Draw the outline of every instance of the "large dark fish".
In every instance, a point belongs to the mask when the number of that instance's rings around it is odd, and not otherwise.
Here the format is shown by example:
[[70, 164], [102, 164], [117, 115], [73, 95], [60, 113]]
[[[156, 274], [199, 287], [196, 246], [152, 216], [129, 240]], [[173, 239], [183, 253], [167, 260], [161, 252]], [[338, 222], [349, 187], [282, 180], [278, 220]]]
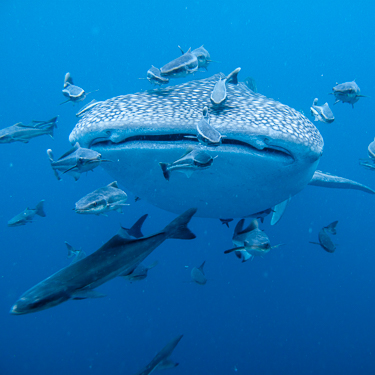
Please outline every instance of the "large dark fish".
[[186, 227], [197, 209], [190, 209], [174, 220], [162, 230], [156, 234], [136, 239], [129, 236], [128, 230], [122, 229], [104, 245], [92, 254], [52, 275], [23, 294], [9, 312], [17, 315], [35, 312], [50, 308], [71, 299], [81, 299], [102, 297], [103, 295], [94, 289], [113, 278], [132, 270], [146, 258], [156, 248], [168, 238], [183, 239], [192, 239], [196, 236]]

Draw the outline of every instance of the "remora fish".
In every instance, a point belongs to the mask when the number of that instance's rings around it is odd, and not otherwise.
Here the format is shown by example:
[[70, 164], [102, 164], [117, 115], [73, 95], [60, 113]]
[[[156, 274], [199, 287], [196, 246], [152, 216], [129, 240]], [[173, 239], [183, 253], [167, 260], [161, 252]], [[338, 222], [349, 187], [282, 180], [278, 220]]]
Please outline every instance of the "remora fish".
[[341, 84], [337, 84], [336, 86], [332, 88], [333, 92], [329, 94], [334, 95], [336, 100], [334, 104], [338, 103], [339, 102], [348, 103], [352, 105], [352, 108], [354, 108], [354, 104], [358, 101], [360, 97], [366, 97], [360, 94], [360, 89], [356, 82], [352, 81], [353, 82], [346, 82]]
[[212, 164], [214, 159], [209, 154], [202, 150], [197, 148], [191, 149], [190, 147], [179, 159], [174, 162], [170, 164], [161, 162], [158, 164], [161, 166], [163, 174], [166, 180], [169, 181], [171, 171], [177, 171], [183, 173], [189, 178], [195, 171], [199, 170], [203, 170], [209, 168]]
[[8, 226], [12, 227], [26, 225], [24, 224], [31, 223], [36, 214], [42, 217], [45, 217], [46, 215], [44, 211], [44, 200], [42, 200], [36, 205], [37, 206], [33, 209], [26, 208], [24, 211], [17, 215], [15, 217], [8, 221]]
[[191, 53], [191, 47], [189, 50], [181, 56], [173, 60], [164, 66], [160, 69], [160, 73], [162, 77], [171, 78], [177, 78], [184, 77], [197, 71], [199, 66], [198, 65], [198, 61], [197, 56]]
[[318, 235], [319, 243], [313, 242], [309, 242], [312, 244], [320, 245], [324, 250], [330, 253], [332, 253], [335, 251], [336, 247], [335, 245], [329, 236], [328, 233], [335, 235], [336, 235], [336, 226], [338, 222], [339, 221], [336, 221], [332, 223], [325, 227], [320, 230]]
[[202, 118], [197, 125], [197, 138], [200, 143], [204, 145], [211, 146], [217, 146], [221, 144], [221, 139], [222, 137], [220, 133], [210, 125], [210, 121], [207, 107], [204, 107], [203, 112], [203, 116]]
[[239, 71], [240, 73], [241, 68], [237, 68], [232, 72], [224, 79], [220, 78], [219, 80], [215, 85], [210, 98], [213, 105], [217, 106], [221, 106], [225, 101], [227, 97], [227, 89], [226, 85], [227, 81], [229, 83], [238, 84], [238, 78], [237, 78]]
[[283, 244], [276, 245], [271, 247], [269, 239], [265, 232], [259, 229], [259, 225], [256, 219], [251, 222], [247, 228], [243, 229], [243, 227], [245, 220], [241, 219], [237, 224], [235, 228], [232, 240], [233, 244], [237, 247], [224, 251], [225, 254], [230, 253], [234, 251], [236, 256], [244, 262], [256, 256], [261, 256], [269, 252], [273, 248], [281, 246]]
[[124, 228], [122, 229], [104, 245], [92, 254], [75, 263], [64, 268], [25, 292], [11, 309], [10, 313], [19, 315], [35, 312], [50, 308], [71, 299], [80, 299], [102, 297], [103, 295], [95, 290], [100, 285], [132, 269], [146, 258], [156, 248], [168, 238], [183, 239], [192, 239], [196, 236], [186, 227], [197, 209], [190, 209], [174, 220], [161, 231], [155, 234], [137, 239], [132, 239]]
[[53, 139], [54, 128], [56, 127], [57, 117], [55, 117], [47, 121], [32, 121], [32, 125], [25, 125], [21, 123], [18, 123], [9, 127], [0, 130], [0, 143], [10, 143], [18, 141], [24, 143], [28, 143], [30, 139], [43, 135], [50, 135]]
[[330, 108], [329, 107], [328, 103], [323, 104], [325, 105], [319, 106], [317, 104], [319, 99], [315, 98], [312, 107], [310, 108], [311, 114], [311, 115], [315, 117], [315, 121], [319, 121], [327, 123], [332, 123], [335, 119], [333, 114]]
[[138, 281], [142, 280], [146, 278], [148, 274], [148, 271], [153, 268], [158, 264], [158, 261], [154, 261], [153, 263], [147, 266], [145, 266], [141, 263], [130, 273], [126, 275], [120, 275], [122, 276], [126, 279], [131, 282]]
[[200, 285], [204, 285], [207, 283], [207, 279], [204, 273], [204, 272], [203, 268], [205, 264], [205, 260], [199, 267], [194, 267], [191, 272], [191, 277], [194, 282]]
[[[159, 160], [177, 160], [188, 147], [197, 144], [195, 136], [198, 123], [201, 119], [201, 108], [210, 105], [210, 96], [215, 84], [220, 78], [225, 79], [225, 74], [216, 74], [210, 78], [192, 81], [178, 85], [109, 99], [97, 105], [78, 122], [69, 137], [71, 143], [79, 142], [84, 147], [90, 147], [116, 163], [107, 163], [102, 165], [114, 179], [118, 181], [129, 191], [154, 205], [166, 210], [179, 213], [192, 206], [198, 206], [198, 216], [215, 218], [244, 217], [251, 213], [263, 211], [280, 203], [304, 189], [313, 178], [313, 184], [333, 187], [352, 188], [356, 186], [347, 180], [341, 185], [341, 178], [318, 173], [314, 175], [323, 151], [323, 140], [317, 128], [301, 113], [285, 105], [249, 90], [244, 83], [228, 84], [227, 89], [231, 105], [210, 113], [210, 125], [227, 136], [214, 150], [218, 157], [210, 168], [209, 173], [201, 173], [190, 179], [171, 178], [168, 186], [160, 171]], [[362, 186], [363, 191], [374, 192]]]
[[65, 74], [64, 83], [64, 87], [62, 91], [63, 95], [68, 98], [67, 100], [59, 104], [64, 104], [70, 101], [74, 102], [73, 103], [81, 101], [85, 99], [87, 95], [84, 90], [80, 87], [74, 85], [73, 80], [69, 72]]
[[163, 349], [156, 354], [156, 355], [146, 367], [139, 371], [136, 375], [147, 375], [151, 374], [155, 370], [159, 370], [172, 368], [178, 366], [178, 363], [172, 362], [169, 358], [177, 345], [183, 336], [184, 335], [179, 335], [168, 343]]
[[54, 157], [51, 149], [47, 149], [47, 154], [50, 160], [52, 168], [54, 172], [57, 179], [60, 180], [61, 178], [58, 172], [59, 170], [63, 174], [67, 173], [72, 175], [76, 182], [82, 173], [87, 172], [97, 167], [102, 162], [109, 162], [110, 160], [102, 159], [101, 154], [93, 150], [80, 147], [79, 143], [75, 143], [75, 145], [67, 152], [61, 156], [58, 160], [54, 161]]
[[109, 211], [115, 210], [122, 213], [122, 207], [129, 204], [124, 203], [127, 201], [127, 194], [117, 186], [117, 181], [115, 181], [104, 187], [98, 189], [88, 194], [84, 197], [79, 200], [75, 205], [75, 212], [82, 214], [93, 214], [97, 215], [104, 214]]

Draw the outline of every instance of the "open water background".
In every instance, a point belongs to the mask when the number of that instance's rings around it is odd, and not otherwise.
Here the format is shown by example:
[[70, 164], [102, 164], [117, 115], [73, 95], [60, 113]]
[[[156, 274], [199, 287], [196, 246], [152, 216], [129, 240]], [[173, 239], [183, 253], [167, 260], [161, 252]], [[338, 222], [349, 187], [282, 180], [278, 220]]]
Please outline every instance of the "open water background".
[[[207, 73], [198, 73], [189, 79], [205, 78], [220, 71], [226, 74], [241, 66], [240, 78], [255, 77], [260, 93], [278, 100], [307, 114], [314, 98], [319, 97], [319, 105], [328, 101], [336, 117], [334, 124], [315, 123], [325, 139], [325, 151], [318, 168], [375, 187], [375, 174], [358, 166], [358, 159], [367, 156], [367, 147], [374, 137], [374, 25], [375, 3], [371, 1], [181, 1], [11, 1], [0, 3], [0, 123], [3, 128], [20, 121], [43, 120], [60, 115], [54, 141], [46, 136], [33, 139], [29, 144], [6, 144], [0, 146], [0, 243], [0, 374], [132, 374], [144, 366], [174, 336], [185, 334], [171, 358], [180, 363], [170, 374], [265, 374], [374, 374], [375, 353], [374, 296], [375, 282], [374, 221], [375, 197], [362, 192], [309, 187], [293, 198], [282, 220], [277, 226], [263, 225], [273, 244], [287, 244], [254, 261], [241, 264], [234, 255], [224, 255], [223, 251], [232, 246], [233, 222], [229, 230], [217, 220], [194, 218], [189, 227], [198, 235], [195, 241], [168, 240], [145, 261], [146, 266], [157, 259], [159, 264], [143, 282], [130, 284], [119, 277], [98, 288], [108, 296], [103, 299], [70, 301], [52, 309], [24, 316], [10, 316], [8, 310], [23, 292], [68, 264], [64, 240], [91, 253], [116, 233], [120, 224], [129, 227], [144, 213], [150, 213], [143, 230], [147, 235], [159, 230], [176, 216], [140, 201], [126, 208], [124, 214], [110, 213], [108, 217], [80, 216], [71, 211], [75, 202], [88, 193], [111, 182], [112, 178], [99, 168], [76, 182], [68, 175], [59, 183], [52, 173], [45, 149], [52, 148], [57, 157], [69, 148], [68, 136], [77, 121], [75, 114], [81, 105], [59, 105], [64, 99], [61, 93], [64, 75], [69, 70], [76, 83], [87, 91], [99, 89], [92, 97], [101, 100], [150, 88], [149, 82], [140, 80], [152, 64], [159, 67], [179, 55], [178, 44], [186, 50], [204, 44], [214, 60]], [[327, 95], [335, 84], [355, 79], [366, 97], [359, 100], [354, 109], [341, 103], [333, 107], [333, 97]], [[339, 219], [336, 252], [330, 255], [307, 241], [316, 241], [319, 228]], [[40, 199], [45, 199], [46, 218], [36, 217], [35, 222], [24, 227], [8, 228], [7, 221], [28, 206], [33, 208]], [[191, 267], [200, 265], [204, 259], [208, 282], [204, 287], [189, 283]], [[134, 197], [128, 191], [130, 204]]]

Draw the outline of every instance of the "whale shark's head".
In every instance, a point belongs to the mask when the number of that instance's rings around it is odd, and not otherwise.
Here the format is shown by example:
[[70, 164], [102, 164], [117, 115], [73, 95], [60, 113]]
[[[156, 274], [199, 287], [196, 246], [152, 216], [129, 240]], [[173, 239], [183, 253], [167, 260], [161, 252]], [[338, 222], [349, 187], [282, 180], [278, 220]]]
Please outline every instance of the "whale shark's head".
[[[180, 213], [190, 207], [198, 207], [198, 216], [209, 217], [242, 217], [271, 207], [287, 199], [304, 188], [314, 174], [323, 149], [323, 140], [315, 126], [299, 112], [273, 100], [252, 92], [243, 83], [227, 84], [227, 100], [221, 108], [214, 108], [209, 100], [215, 84], [225, 74], [216, 74], [210, 78], [161, 89], [116, 97], [100, 103], [87, 112], [70, 134], [70, 143], [79, 142], [82, 147], [89, 147], [101, 153], [103, 157], [114, 162], [102, 165], [111, 175], [135, 195], [169, 211]], [[216, 160], [210, 168], [196, 171], [189, 179], [182, 173], [173, 173], [167, 182], [158, 163], [171, 163], [178, 159], [191, 147], [202, 147]], [[200, 146], [196, 137], [198, 123], [205, 105], [208, 109], [210, 124], [223, 135], [221, 144], [215, 147]]]

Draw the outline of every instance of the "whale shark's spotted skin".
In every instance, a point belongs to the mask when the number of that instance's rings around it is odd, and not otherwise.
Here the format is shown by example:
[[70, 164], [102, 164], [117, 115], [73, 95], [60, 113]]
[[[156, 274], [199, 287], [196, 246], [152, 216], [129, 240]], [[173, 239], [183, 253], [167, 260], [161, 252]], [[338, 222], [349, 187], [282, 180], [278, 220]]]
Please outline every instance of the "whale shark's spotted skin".
[[126, 123], [129, 131], [147, 127], [156, 131], [161, 127], [166, 128], [170, 125], [169, 133], [182, 132], [186, 126], [186, 131], [191, 131], [201, 119], [202, 110], [205, 105], [209, 106], [210, 124], [221, 133], [225, 134], [229, 132], [263, 134], [266, 127], [271, 137], [274, 132], [282, 133], [288, 138], [293, 138], [302, 144], [322, 150], [323, 142], [321, 135], [314, 125], [304, 116], [299, 112], [287, 106], [259, 94], [254, 93], [242, 83], [235, 85], [227, 84], [228, 98], [224, 108], [217, 110], [210, 104], [210, 96], [216, 82], [226, 76], [222, 73], [203, 80], [191, 81], [187, 83], [162, 89], [157, 89], [135, 94], [123, 95], [109, 99], [97, 105], [79, 121], [70, 136], [70, 142], [80, 141], [82, 147], [89, 146], [81, 136], [91, 131], [95, 132], [100, 130], [103, 122], [112, 122], [115, 129], [117, 122]]
[[[223, 217], [244, 217], [270, 208], [288, 199], [303, 189], [309, 182], [314, 174], [323, 151], [323, 140], [318, 130], [308, 119], [294, 109], [252, 91], [243, 83], [228, 83], [226, 104], [219, 108], [213, 106], [210, 99], [215, 83], [227, 76], [221, 73], [206, 79], [192, 81], [171, 87], [115, 97], [100, 103], [84, 114], [70, 135], [69, 140], [94, 149], [112, 162], [103, 167], [130, 192], [159, 207], [178, 214], [190, 207], [198, 207], [197, 216], [218, 218]], [[221, 144], [214, 147], [202, 146], [216, 160], [210, 168], [196, 172], [189, 179], [184, 175], [176, 175], [168, 181], [163, 177], [159, 162], [171, 163], [179, 158], [190, 147], [197, 146], [197, 126], [202, 117], [203, 107], [208, 107], [210, 125], [223, 136]]]

